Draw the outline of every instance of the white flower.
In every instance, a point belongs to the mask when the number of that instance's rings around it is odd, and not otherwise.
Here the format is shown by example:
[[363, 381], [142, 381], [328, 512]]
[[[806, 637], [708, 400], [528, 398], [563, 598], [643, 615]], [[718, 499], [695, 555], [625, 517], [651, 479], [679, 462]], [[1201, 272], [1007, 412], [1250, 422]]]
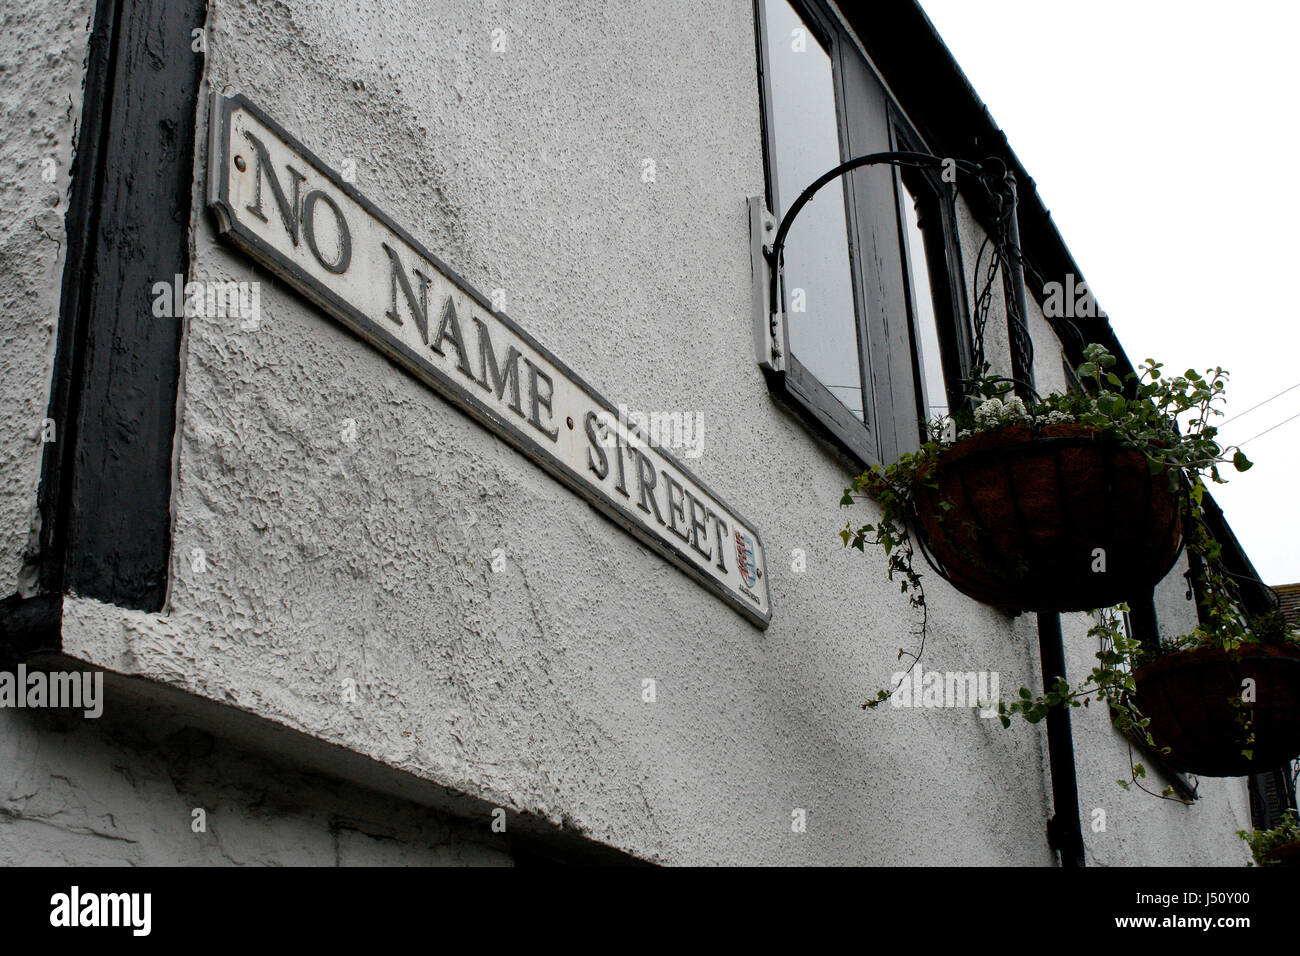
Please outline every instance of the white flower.
[[975, 411], [974, 416], [978, 424], [986, 426], [994, 425], [1000, 422], [1004, 413], [1004, 406], [1000, 399], [995, 397], [985, 400]]
[[1030, 416], [1022, 400], [1017, 396], [1013, 396], [1007, 400], [1004, 406], [1004, 411], [1003, 418], [1009, 421], [1030, 421]]

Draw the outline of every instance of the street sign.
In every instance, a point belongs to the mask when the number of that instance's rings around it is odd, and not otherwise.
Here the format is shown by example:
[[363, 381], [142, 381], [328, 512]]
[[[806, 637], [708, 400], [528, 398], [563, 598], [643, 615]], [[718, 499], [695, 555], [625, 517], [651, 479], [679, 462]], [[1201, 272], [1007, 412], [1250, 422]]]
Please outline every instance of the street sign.
[[242, 251], [285, 280], [327, 314], [521, 452], [629, 532], [688, 573], [760, 627], [767, 627], [771, 613], [765, 552], [757, 531], [683, 466], [633, 415], [623, 414], [329, 167], [246, 98], [213, 95], [210, 117], [209, 202], [217, 214], [219, 232]]

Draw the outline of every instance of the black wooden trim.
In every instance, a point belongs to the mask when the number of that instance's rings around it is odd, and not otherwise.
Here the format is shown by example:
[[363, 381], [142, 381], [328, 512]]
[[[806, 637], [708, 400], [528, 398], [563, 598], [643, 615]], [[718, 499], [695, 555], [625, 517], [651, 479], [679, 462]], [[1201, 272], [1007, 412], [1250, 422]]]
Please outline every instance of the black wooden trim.
[[1289, 764], [1283, 767], [1262, 773], [1252, 774], [1247, 778], [1253, 829], [1262, 830], [1271, 829], [1282, 824], [1286, 813], [1297, 811], [1296, 794], [1292, 779], [1292, 768]]
[[1154, 655], [1159, 653], [1160, 643], [1159, 625], [1154, 596], [1154, 590], [1148, 589], [1144, 592], [1130, 597], [1128, 621], [1132, 638], [1139, 642], [1145, 651]]
[[[973, 363], [973, 338], [952, 188], [943, 182], [939, 170], [910, 167], [895, 167], [900, 235], [904, 232], [905, 204], [913, 195], [918, 202], [918, 222], [923, 242], [922, 254], [930, 284], [930, 289], [914, 289], [910, 263], [904, 263], [912, 327], [912, 354], [918, 415], [920, 419], [919, 440], [924, 442], [926, 425], [932, 416], [922, 387], [921, 350], [917, 325], [918, 310], [912, 298], [928, 294], [931, 299], [939, 342], [945, 394], [950, 411], [955, 413], [967, 399], [961, 382], [971, 374]], [[898, 111], [891, 106], [892, 131], [900, 151], [927, 152], [928, 148]]]
[[61, 649], [61, 596], [57, 594], [43, 594], [28, 598], [13, 595], [0, 601], [0, 668], [8, 668], [11, 664], [23, 661], [38, 653], [55, 652]]
[[69, 250], [64, 275], [50, 407], [59, 440], [46, 446], [39, 497], [42, 526], [37, 557], [39, 589], [46, 594], [73, 592], [123, 606], [151, 611], [161, 609], [166, 596], [170, 550], [172, 460], [183, 318], [159, 319], [152, 316], [152, 285], [188, 273], [196, 114], [204, 55], [192, 50], [192, 31], [205, 26], [205, 0], [100, 0], [90, 44], [86, 92], [72, 175], [72, 192], [67, 219]]
[[813, 421], [865, 464], [881, 463], [878, 448], [871, 426], [855, 417], [852, 410], [842, 403], [787, 347], [786, 356], [787, 371], [778, 377], [777, 383], [789, 397], [804, 408], [803, 417]]
[[[106, 119], [111, 109], [111, 77], [116, 51], [117, 0], [100, 0], [89, 42], [81, 119], [76, 132], [70, 177], [69, 204], [65, 219], [67, 250], [63, 274], [48, 416], [55, 424], [57, 441], [44, 445], [41, 478], [37, 496], [40, 530], [34, 550], [26, 558], [35, 566], [38, 590], [43, 594], [62, 594], [65, 578], [63, 556], [66, 552], [68, 503], [71, 483], [65, 479], [71, 472], [76, 435], [73, 427], [80, 398], [84, 328], [83, 280], [93, 253], [103, 175]], [[8, 614], [18, 612], [19, 604], [6, 602], [0, 621], [0, 628], [9, 628]]]

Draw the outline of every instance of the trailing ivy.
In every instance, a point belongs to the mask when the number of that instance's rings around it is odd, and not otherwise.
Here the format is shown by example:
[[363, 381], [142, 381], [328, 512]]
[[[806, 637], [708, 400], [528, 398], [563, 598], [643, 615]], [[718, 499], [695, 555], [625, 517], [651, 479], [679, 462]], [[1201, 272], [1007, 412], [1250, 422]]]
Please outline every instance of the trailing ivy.
[[1300, 843], [1300, 823], [1294, 810], [1288, 810], [1284, 813], [1282, 823], [1268, 830], [1237, 831], [1237, 836], [1246, 841], [1250, 847], [1255, 864], [1261, 866], [1277, 865], [1279, 861], [1274, 856], [1277, 850], [1287, 845]]
[[[1250, 620], [1242, 612], [1237, 585], [1221, 561], [1221, 548], [1205, 522], [1203, 507], [1206, 480], [1222, 484], [1224, 465], [1243, 473], [1253, 465], [1240, 448], [1220, 446], [1213, 420], [1221, 415], [1228, 373], [1221, 368], [1167, 375], [1162, 364], [1149, 359], [1122, 379], [1114, 370], [1116, 359], [1102, 345], [1089, 345], [1077, 370], [1082, 389], [1052, 394], [1028, 404], [1012, 394], [1013, 382], [993, 375], [984, 363], [968, 385], [974, 400], [952, 418], [930, 423], [926, 442], [886, 467], [874, 466], [855, 478], [840, 500], [846, 508], [865, 498], [873, 499], [881, 512], [877, 521], [855, 525], [849, 520], [839, 534], [845, 546], [864, 552], [869, 545], [885, 552], [887, 576], [921, 613], [916, 651], [898, 650], [915, 667], [923, 651], [927, 627], [924, 580], [915, 563], [916, 494], [921, 487], [937, 487], [935, 462], [952, 444], [978, 434], [1026, 424], [1035, 432], [1043, 425], [1080, 424], [1143, 454], [1153, 475], [1163, 475], [1182, 502], [1186, 550], [1200, 557], [1196, 590], [1203, 620], [1192, 631], [1147, 650], [1127, 635], [1120, 614], [1128, 608], [1101, 609], [1089, 634], [1099, 642], [1095, 665], [1085, 680], [1073, 686], [1061, 681], [1041, 695], [1022, 687], [1017, 698], [996, 705], [1002, 725], [1008, 728], [1016, 715], [1036, 724], [1055, 706], [1085, 707], [1095, 698], [1111, 706], [1118, 729], [1155, 747], [1144, 717], [1135, 709], [1133, 669], [1153, 655], [1210, 645], [1232, 653], [1257, 641], [1300, 641], [1276, 615]], [[879, 690], [863, 707], [875, 708], [891, 697], [901, 684]], [[1120, 785], [1141, 784], [1146, 768], [1131, 762], [1131, 778]], [[939, 507], [947, 513], [952, 503], [942, 502]]]

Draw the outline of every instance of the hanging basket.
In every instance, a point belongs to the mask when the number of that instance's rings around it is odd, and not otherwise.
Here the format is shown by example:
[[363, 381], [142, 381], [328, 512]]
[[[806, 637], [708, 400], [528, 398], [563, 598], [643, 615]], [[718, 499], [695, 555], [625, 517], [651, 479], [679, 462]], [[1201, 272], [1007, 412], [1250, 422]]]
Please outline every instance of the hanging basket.
[[1268, 853], [1265, 858], [1270, 864], [1285, 867], [1300, 867], [1300, 842], [1292, 842], [1276, 848]]
[[913, 490], [917, 537], [928, 563], [959, 591], [982, 602], [1018, 611], [1080, 611], [1112, 606], [1154, 586], [1170, 571], [1182, 548], [1179, 492], [1171, 491], [1167, 474], [1153, 475], [1144, 455], [1085, 425], [1049, 425], [1040, 427], [1014, 426], [958, 441], [918, 474]]
[[[1171, 653], [1135, 670], [1137, 709], [1150, 720], [1148, 729], [1157, 746], [1171, 749], [1163, 760], [1173, 769], [1202, 776], [1241, 776], [1273, 770], [1300, 754], [1300, 647], [1280, 644], [1249, 644], [1234, 654], [1215, 647], [1201, 647]], [[1234, 703], [1242, 698], [1247, 679], [1253, 681], [1254, 700], [1239, 707]], [[1248, 730], [1238, 721], [1238, 714], [1247, 714], [1256, 740], [1247, 743]], [[1250, 760], [1242, 754], [1245, 748], [1254, 751]]]

